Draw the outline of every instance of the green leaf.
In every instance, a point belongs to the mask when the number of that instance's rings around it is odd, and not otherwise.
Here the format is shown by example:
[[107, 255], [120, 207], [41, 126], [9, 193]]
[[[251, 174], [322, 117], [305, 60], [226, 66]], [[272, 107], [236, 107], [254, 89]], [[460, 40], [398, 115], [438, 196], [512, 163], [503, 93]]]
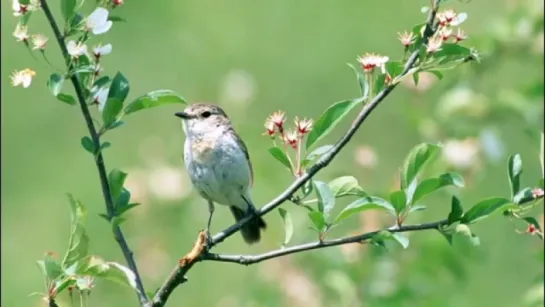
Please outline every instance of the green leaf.
[[413, 81], [415, 86], [418, 86], [419, 78], [419, 73], [418, 71], [412, 74]]
[[109, 174], [108, 178], [110, 190], [110, 192], [115, 203], [118, 199], [123, 187], [123, 185], [127, 176], [127, 173], [125, 173], [118, 169], [113, 169]]
[[384, 241], [388, 240], [392, 240], [397, 242], [398, 243], [405, 249], [409, 246], [409, 241], [408, 237], [407, 237], [401, 233], [392, 233], [386, 230], [382, 230], [373, 237], [372, 240], [379, 245], [385, 247]]
[[443, 235], [447, 241], [449, 245], [452, 245], [453, 243], [453, 235], [452, 231], [448, 231], [444, 229], [440, 228], [438, 229], [439, 233]]
[[47, 82], [47, 85], [50, 91], [53, 95], [53, 96], [57, 97], [59, 94], [62, 88], [64, 80], [64, 77], [61, 75], [56, 73], [52, 73], [54, 74], [51, 74]]
[[395, 209], [395, 211], [398, 215], [406, 208], [407, 202], [406, 196], [404, 192], [402, 191], [396, 191], [392, 193], [391, 193], [389, 197], [391, 203]]
[[56, 278], [62, 274], [62, 270], [61, 265], [50, 256], [51, 255], [46, 255], [45, 259], [43, 260], [37, 261], [37, 263], [42, 272], [47, 278], [51, 280], [55, 280]]
[[277, 147], [270, 147], [268, 151], [274, 158], [285, 166], [290, 170], [292, 169], [290, 162], [287, 156], [284, 151]]
[[292, 237], [293, 233], [293, 222], [290, 214], [284, 209], [279, 207], [278, 211], [282, 219], [284, 226], [285, 236], [282, 245], [285, 246], [288, 244]]
[[92, 139], [88, 136], [83, 136], [81, 140], [81, 144], [84, 149], [90, 153], [93, 154], [95, 153], [95, 148]]
[[409, 238], [403, 234], [401, 233], [393, 233], [392, 236], [392, 238], [396, 241], [405, 249], [409, 246]]
[[67, 22], [75, 15], [76, 1], [77, 0], [61, 0], [61, 11], [65, 22]]
[[105, 142], [100, 145], [100, 149], [101, 151], [105, 149], [110, 147], [111, 145], [111, 143], [107, 141]]
[[357, 69], [356, 67], [351, 64], [346, 64], [351, 68], [352, 68], [357, 77], [357, 79], [359, 86], [361, 94], [362, 99], [367, 99], [367, 98], [369, 94], [369, 85], [364, 76], [361, 70], [362, 69]]
[[306, 146], [307, 151], [312, 145], [332, 131], [335, 126], [357, 105], [361, 104], [362, 100], [360, 99], [354, 99], [352, 100], [348, 100], [342, 101], [335, 103], [328, 108], [320, 117], [316, 122], [313, 128], [307, 137]]
[[108, 98], [106, 101], [104, 108], [102, 112], [102, 117], [104, 125], [107, 129], [112, 129], [112, 126], [117, 120], [118, 115], [120, 114], [123, 107], [123, 102], [120, 100], [116, 98]]
[[370, 196], [361, 198], [353, 202], [344, 208], [335, 218], [332, 224], [337, 224], [342, 221], [349, 217], [366, 210], [374, 209], [378, 209], [387, 210], [390, 214], [395, 215], [395, 210], [393, 206], [387, 201], [381, 198], [377, 197]]
[[112, 81], [111, 84], [108, 94], [108, 98], [114, 98], [122, 103], [123, 103], [128, 95], [130, 87], [129, 86], [128, 80], [119, 72], [117, 72]]
[[452, 43], [445, 43], [441, 45], [441, 49], [433, 54], [434, 59], [435, 58], [446, 57], [457, 57], [461, 58], [463, 57], [470, 56], [471, 54], [471, 50], [458, 44]]
[[481, 201], [475, 205], [468, 211], [462, 217], [460, 222], [464, 224], [468, 224], [473, 223], [483, 218], [485, 218], [499, 209], [505, 206], [510, 204], [509, 200], [502, 198], [490, 198]]
[[117, 209], [116, 214], [121, 215], [133, 208], [138, 206], [141, 204], [139, 203], [130, 203], [118, 208], [118, 211]]
[[85, 275], [117, 282], [117, 283], [129, 286], [132, 288], [137, 290], [136, 283], [136, 276], [131, 270], [126, 267], [114, 262], [106, 262], [102, 259], [96, 256], [88, 257], [87, 263], [81, 275]]
[[532, 188], [528, 187], [519, 191], [513, 198], [513, 203], [518, 205], [524, 203], [528, 202], [534, 199], [533, 193], [532, 192]]
[[362, 196], [362, 197], [367, 195], [360, 186], [357, 179], [352, 176], [343, 176], [332, 180], [328, 184], [329, 188], [331, 191], [334, 197], [338, 198], [340, 197], [353, 195], [358, 196]]
[[86, 216], [86, 209], [81, 203], [70, 194], [68, 194], [71, 210], [71, 231], [68, 249], [62, 262], [61, 265], [64, 268], [70, 267], [73, 264], [87, 256], [89, 239], [86, 233], [84, 225]]
[[314, 186], [316, 193], [318, 201], [318, 208], [321, 213], [323, 213], [323, 217], [327, 220], [330, 212], [333, 208], [335, 204], [335, 198], [332, 192], [329, 187], [326, 183], [320, 181], [314, 180]]
[[71, 95], [63, 93], [59, 93], [56, 97], [59, 101], [66, 103], [70, 105], [76, 105], [77, 103], [74, 97]]
[[463, 215], [463, 208], [459, 199], [455, 196], [453, 196], [451, 202], [451, 210], [448, 216], [448, 225], [451, 225], [461, 219]]
[[403, 189], [404, 189], [410, 185], [424, 165], [438, 150], [440, 148], [438, 145], [423, 143], [418, 145], [411, 150], [404, 163], [403, 170], [402, 180], [401, 184]]
[[321, 232], [325, 231], [326, 225], [326, 221], [322, 213], [318, 211], [312, 211], [308, 213], [308, 215], [312, 222], [315, 227], [316, 231]]
[[108, 19], [109, 21], [116, 22], [126, 22], [128, 21], [124, 18], [118, 16], [110, 15], [109, 14]]
[[510, 155], [508, 162], [508, 175], [511, 188], [511, 198], [513, 199], [515, 195], [519, 192], [520, 188], [520, 177], [522, 173], [522, 160], [520, 155], [519, 154], [515, 154], [511, 156]]
[[439, 80], [442, 80], [443, 79], [443, 75], [440, 71], [434, 70], [428, 70], [430, 71], [425, 71], [431, 73], [436, 76]]
[[399, 61], [389, 61], [385, 64], [385, 68], [388, 73], [391, 77], [393, 79], [398, 76], [403, 72], [404, 64]]
[[409, 213], [420, 211], [422, 211], [426, 209], [427, 209], [427, 207], [422, 205], [418, 205], [414, 206], [411, 206], [409, 210]]
[[301, 166], [304, 168], [308, 166], [314, 160], [319, 158], [331, 150], [334, 146], [332, 145], [324, 145], [315, 149], [307, 155], [307, 157], [301, 162]]
[[104, 87], [111, 81], [110, 77], [106, 76], [103, 76], [95, 80], [92, 87], [95, 88], [99, 89]]
[[71, 277], [73, 276], [67, 276], [60, 280], [56, 280], [54, 284], [54, 289], [52, 292], [57, 296], [64, 290], [70, 286], [72, 286], [77, 282]]
[[427, 179], [421, 182], [416, 189], [413, 196], [412, 201], [414, 203], [421, 199], [425, 196], [439, 189], [450, 185], [460, 187], [464, 187], [464, 180], [459, 174], [455, 173], [445, 173], [437, 178], [433, 178]]
[[124, 114], [128, 114], [136, 112], [140, 110], [147, 109], [166, 104], [177, 103], [187, 104], [184, 98], [172, 91], [168, 90], [157, 90], [148, 93], [144, 95], [137, 98], [126, 106], [124, 110]]
[[131, 195], [130, 191], [123, 187], [121, 187], [121, 189], [115, 203], [116, 211], [119, 209], [120, 210], [122, 210], [122, 208], [129, 204], [130, 199]]

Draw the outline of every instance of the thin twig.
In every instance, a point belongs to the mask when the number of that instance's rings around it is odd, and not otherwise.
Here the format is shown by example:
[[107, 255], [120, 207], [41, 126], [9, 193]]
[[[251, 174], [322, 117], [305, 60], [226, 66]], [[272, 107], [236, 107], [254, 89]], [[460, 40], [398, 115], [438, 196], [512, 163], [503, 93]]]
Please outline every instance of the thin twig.
[[[292, 196], [306, 183], [321, 170], [327, 166], [345, 146], [352, 138], [369, 115], [389, 94], [393, 89], [397, 86], [398, 82], [393, 82], [382, 90], [367, 104], [363, 108], [354, 121], [351, 127], [341, 138], [328, 153], [321, 157], [313, 166], [309, 168], [308, 172], [299, 177], [283, 192], [273, 200], [256, 212], [257, 216], [262, 216], [270, 212], [286, 201], [292, 199]], [[151, 305], [155, 307], [164, 306], [170, 295], [173, 291], [180, 283], [173, 282], [185, 280], [185, 275], [192, 267], [197, 262], [193, 262], [185, 266], [177, 266], [172, 272], [156, 294]], [[243, 225], [250, 221], [254, 217], [247, 217], [213, 236], [209, 249], [220, 243], [240, 230]], [[433, 0], [434, 4], [428, 14], [427, 21], [422, 40], [423, 44], [427, 43], [428, 39], [435, 33], [435, 29], [433, 25], [440, 0]], [[419, 51], [417, 48], [411, 55], [407, 61], [400, 76], [405, 76], [414, 65], [419, 55]]]
[[[202, 256], [202, 261], [213, 261], [237, 263], [243, 265], [249, 265], [261, 262], [266, 260], [300, 252], [312, 250], [353, 243], [361, 243], [372, 238], [380, 232], [381, 230], [365, 233], [359, 235], [324, 241], [318, 241], [280, 249], [257, 255], [231, 255], [207, 253]], [[392, 233], [437, 229], [447, 224], [447, 220], [442, 220], [437, 222], [415, 225], [407, 225], [396, 228], [386, 229], [388, 231]]]
[[[122, 251], [129, 267], [132, 270], [136, 277], [137, 294], [142, 306], [148, 301], [147, 300], [143, 285], [134, 260], [133, 254], [128, 245], [119, 226], [115, 226], [113, 229], [114, 236]], [[79, 104], [94, 146], [94, 148], [100, 148], [100, 139], [98, 135], [90, 112], [86, 103], [83, 90], [76, 75], [71, 73], [70, 79], [74, 87]], [[96, 156], [95, 163], [98, 171], [101, 187], [107, 210], [107, 215], [110, 220], [115, 216], [115, 209], [110, 191], [108, 179], [102, 154], [99, 150]], [[69, 72], [73, 67], [69, 60], [70, 58], [63, 37], [46, 0], [40, 0], [41, 6], [50, 25], [53, 31], [66, 63]]]

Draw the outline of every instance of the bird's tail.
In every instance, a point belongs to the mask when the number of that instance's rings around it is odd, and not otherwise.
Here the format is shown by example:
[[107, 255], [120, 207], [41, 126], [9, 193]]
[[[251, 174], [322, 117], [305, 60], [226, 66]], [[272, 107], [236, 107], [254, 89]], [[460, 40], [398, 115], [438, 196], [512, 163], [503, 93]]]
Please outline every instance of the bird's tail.
[[[259, 242], [261, 238], [261, 229], [266, 229], [266, 224], [262, 218], [258, 216], [255, 216], [241, 228], [241, 233], [245, 242], [248, 244], [251, 244]], [[237, 222], [246, 217], [246, 216], [250, 216], [254, 215], [252, 207], [248, 207], [248, 210], [246, 212], [238, 208], [239, 207], [230, 206], [230, 209]]]

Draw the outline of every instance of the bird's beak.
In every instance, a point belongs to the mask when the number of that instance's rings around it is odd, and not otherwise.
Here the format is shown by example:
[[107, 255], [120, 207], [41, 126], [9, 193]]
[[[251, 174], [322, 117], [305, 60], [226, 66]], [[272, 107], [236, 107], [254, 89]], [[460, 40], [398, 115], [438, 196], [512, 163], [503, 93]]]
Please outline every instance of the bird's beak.
[[174, 116], [176, 116], [183, 119], [189, 119], [190, 117], [190, 115], [184, 112], [178, 112], [174, 114], [176, 115]]

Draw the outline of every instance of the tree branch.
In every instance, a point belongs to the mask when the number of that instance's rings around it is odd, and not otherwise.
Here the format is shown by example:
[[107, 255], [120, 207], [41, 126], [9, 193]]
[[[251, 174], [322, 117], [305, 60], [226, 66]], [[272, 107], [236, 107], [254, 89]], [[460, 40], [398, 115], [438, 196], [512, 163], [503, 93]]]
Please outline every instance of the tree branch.
[[[378, 230], [358, 235], [325, 241], [318, 241], [276, 250], [257, 255], [231, 255], [207, 253], [202, 256], [202, 260], [207, 261], [229, 262], [244, 265], [249, 265], [261, 262], [262, 261], [287, 255], [295, 253], [335, 246], [354, 243], [361, 243], [372, 238], [383, 230]], [[414, 225], [409, 225], [398, 227], [393, 227], [386, 230], [392, 233], [399, 233], [404, 232], [437, 229], [447, 224], [447, 220], [442, 220], [437, 222]]]
[[[286, 201], [292, 199], [293, 194], [298, 190], [321, 170], [329, 164], [352, 138], [366, 119], [371, 113], [390, 93], [393, 89], [397, 86], [398, 82], [392, 82], [378, 93], [369, 103], [365, 105], [356, 118], [348, 131], [339, 140], [330, 151], [319, 159], [308, 171], [296, 180], [283, 192], [273, 200], [255, 212], [258, 216], [262, 216], [272, 211]], [[185, 281], [185, 275], [192, 267], [197, 262], [195, 261], [182, 266], [180, 265], [175, 268], [153, 298], [151, 305], [155, 307], [164, 306], [170, 295], [177, 286]], [[240, 230], [242, 226], [252, 219], [252, 217], [247, 217], [213, 236], [209, 249], [220, 243]], [[433, 0], [433, 4], [429, 11], [421, 43], [426, 44], [429, 38], [435, 33], [434, 22], [440, 0]], [[398, 80], [408, 74], [409, 70], [414, 66], [419, 55], [419, 48], [410, 55], [401, 74], [399, 75]], [[202, 258], [205, 254], [205, 249], [200, 256]]]
[[[112, 196], [110, 192], [108, 179], [102, 154], [98, 149], [100, 146], [100, 138], [97, 132], [91, 115], [85, 100], [84, 92], [76, 74], [70, 74], [70, 79], [74, 87], [78, 101], [95, 149], [97, 149], [95, 156], [95, 162], [99, 175], [103, 197], [104, 197], [108, 219], [111, 221], [115, 214], [115, 211]], [[144, 305], [147, 301], [143, 285], [134, 260], [133, 254], [128, 245], [119, 226], [115, 226], [113, 229], [114, 236], [122, 251], [129, 267], [132, 270], [136, 277], [137, 294], [141, 304]], [[74, 68], [70, 61], [70, 57], [62, 34], [55, 20], [46, 0], [40, 0], [40, 3], [46, 17], [53, 31], [69, 72]]]

